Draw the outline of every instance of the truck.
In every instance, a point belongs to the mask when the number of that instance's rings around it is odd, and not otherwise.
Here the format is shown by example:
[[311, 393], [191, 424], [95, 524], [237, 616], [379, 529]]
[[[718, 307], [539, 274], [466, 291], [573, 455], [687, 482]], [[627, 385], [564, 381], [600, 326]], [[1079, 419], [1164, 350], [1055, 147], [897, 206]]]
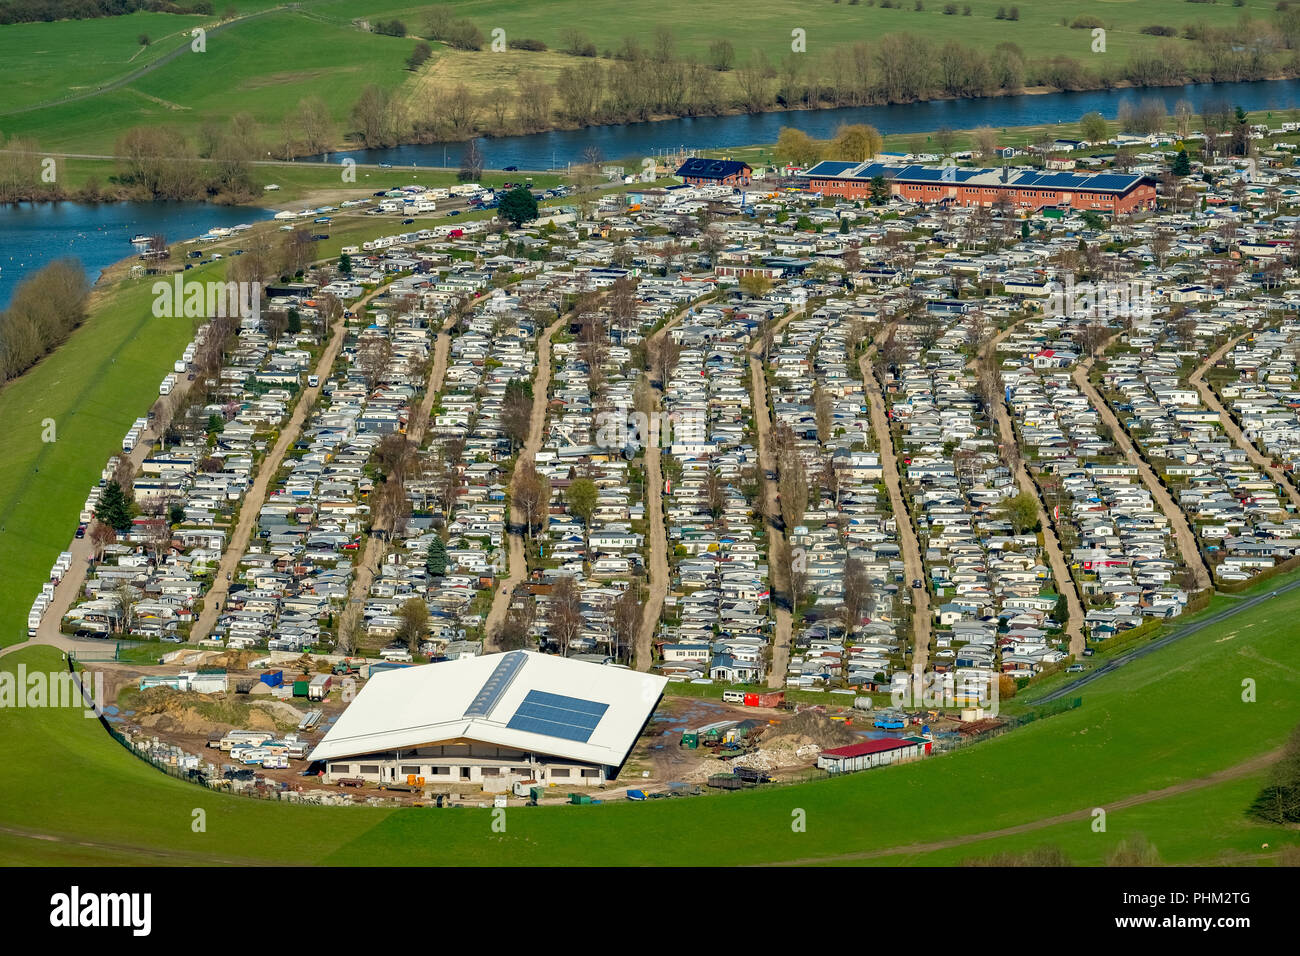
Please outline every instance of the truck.
[[[324, 700], [328, 697], [332, 684], [332, 675], [326, 674], [318, 674], [310, 679], [307, 695], [309, 700], [318, 701]], [[297, 695], [295, 686], [295, 697]]]
[[333, 665], [332, 673], [336, 675], [350, 675], [359, 674], [362, 666], [366, 661], [362, 658], [358, 658], [348, 657]]

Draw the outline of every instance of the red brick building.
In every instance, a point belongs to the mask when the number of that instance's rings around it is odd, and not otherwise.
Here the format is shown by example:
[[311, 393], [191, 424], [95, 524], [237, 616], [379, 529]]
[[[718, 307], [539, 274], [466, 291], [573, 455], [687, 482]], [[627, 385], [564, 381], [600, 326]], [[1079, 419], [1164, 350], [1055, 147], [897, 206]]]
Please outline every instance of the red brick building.
[[857, 200], [871, 197], [871, 181], [880, 176], [887, 182], [891, 195], [914, 203], [993, 206], [1005, 195], [1016, 208], [1036, 210], [1048, 207], [1062, 207], [1121, 215], [1156, 208], [1156, 185], [1149, 177], [1107, 172], [1092, 174], [1021, 169], [981, 169], [914, 165], [890, 166], [884, 164], [825, 161], [801, 174], [811, 192]]

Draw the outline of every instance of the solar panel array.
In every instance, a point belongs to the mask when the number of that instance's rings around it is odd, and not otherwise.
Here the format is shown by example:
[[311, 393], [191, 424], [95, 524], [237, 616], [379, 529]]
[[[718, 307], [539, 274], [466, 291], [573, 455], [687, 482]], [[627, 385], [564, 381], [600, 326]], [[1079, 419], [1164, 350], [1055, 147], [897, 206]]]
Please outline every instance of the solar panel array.
[[1013, 181], [1014, 186], [1021, 187], [1082, 189], [1102, 191], [1121, 191], [1130, 187], [1142, 177], [1129, 174], [1110, 174], [1084, 175], [1068, 172], [1038, 173], [1028, 172], [1019, 174]]
[[534, 690], [529, 691], [508, 723], [508, 728], [584, 743], [588, 741], [607, 709], [607, 704]]
[[487, 717], [505, 690], [526, 661], [525, 653], [518, 651], [513, 651], [504, 655], [478, 693], [464, 713], [464, 717]]
[[[881, 176], [888, 179], [906, 182], [933, 183], [952, 182], [963, 184], [981, 177], [993, 176], [1000, 182], [1002, 170], [989, 168], [945, 167], [914, 164], [902, 166], [892, 166], [881, 163], [858, 164], [838, 161], [823, 161], [803, 175], [810, 177], [844, 177], [854, 179], [869, 179]], [[1143, 177], [1137, 175], [1109, 173], [1083, 174], [1068, 172], [1042, 172], [1031, 170], [1009, 171], [1009, 185], [1019, 188], [1070, 189], [1089, 189], [1108, 192], [1121, 192], [1130, 188]]]

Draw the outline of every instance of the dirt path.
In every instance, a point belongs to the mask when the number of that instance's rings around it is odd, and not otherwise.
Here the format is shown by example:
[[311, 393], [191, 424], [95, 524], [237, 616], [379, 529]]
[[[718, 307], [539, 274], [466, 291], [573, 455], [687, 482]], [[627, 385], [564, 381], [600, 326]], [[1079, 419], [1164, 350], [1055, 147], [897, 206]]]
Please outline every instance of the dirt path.
[[[239, 520], [216, 571], [213, 586], [205, 596], [202, 610], [191, 631], [189, 641], [196, 642], [205, 639], [211, 632], [228, 597], [230, 585], [237, 573], [271, 484], [277, 475], [287, 451], [297, 439], [306, 420], [328, 378], [346, 337], [347, 322], [346, 313], [338, 317], [332, 335], [314, 370], [320, 384], [304, 387], [291, 415], [274, 447], [259, 465], [253, 485], [240, 502]], [[351, 311], [357, 312], [369, 302], [388, 288], [386, 283], [351, 307]]]
[[[877, 346], [873, 343], [860, 359], [859, 364], [873, 431], [877, 440], [884, 479], [890, 498], [901, 547], [905, 570], [905, 586], [911, 590], [913, 613], [912, 617], [914, 646], [912, 667], [915, 675], [923, 674], [927, 667], [932, 625], [928, 586], [913, 588], [912, 581], [926, 579], [918, 537], [902, 492], [899, 468], [880, 384], [874, 376], [871, 361]], [[878, 334], [877, 341], [884, 341], [891, 331], [886, 328]]]
[[1251, 462], [1268, 474], [1298, 508], [1300, 508], [1300, 493], [1280, 468], [1274, 465], [1271, 458], [1263, 454], [1251, 440], [1247, 438], [1213, 391], [1204, 381], [1205, 373], [1242, 339], [1252, 333], [1248, 331], [1228, 341], [1213, 353], [1191, 374], [1189, 381], [1197, 390], [1206, 406], [1217, 414], [1226, 433], [1237, 446], [1245, 451]]
[[[663, 481], [661, 454], [658, 442], [647, 442], [645, 453], [645, 498], [650, 545], [648, 566], [649, 590], [636, 635], [634, 654], [635, 668], [644, 671], [649, 670], [653, 663], [653, 641], [668, 590], [670, 571], [667, 553], [667, 536], [663, 506]], [[693, 303], [678, 313], [646, 341], [647, 350], [681, 321], [699, 303]], [[661, 407], [661, 393], [654, 391], [654, 406], [651, 412], [652, 417], [658, 414]], [[649, 381], [648, 373], [643, 378]]]
[[[1088, 397], [1111, 432], [1116, 445], [1120, 448], [1128, 462], [1136, 466], [1143, 481], [1170, 523], [1174, 532], [1178, 549], [1193, 574], [1197, 590], [1212, 588], [1213, 580], [1201, 554], [1195, 537], [1185, 515], [1143, 456], [1139, 454], [1125, 430], [1106, 401], [1089, 380], [1088, 374], [1095, 360], [1090, 357], [1075, 366], [1071, 376], [1074, 383]], [[1102, 346], [1101, 355], [1114, 339], [1113, 336]]]
[[[57, 646], [66, 651], [75, 644], [60, 631], [63, 618], [80, 596], [95, 551], [87, 528], [87, 535], [81, 538], [74, 537], [66, 549], [72, 556], [71, 567], [56, 587], [54, 597], [42, 618], [35, 637], [12, 647], [19, 647], [33, 643]], [[153, 445], [163, 434], [170, 423], [172, 415], [162, 416], [161, 411], [167, 408], [175, 409], [194, 383], [188, 377], [178, 375], [178, 382], [169, 396], [159, 399], [150, 409], [155, 412], [155, 418], [145, 429], [128, 457], [131, 462], [134, 474], [138, 474], [144, 460], [153, 453]]]
[[[431, 409], [441, 389], [446, 370], [451, 339], [445, 328], [435, 336], [434, 357], [427, 380], [425, 393], [420, 405], [408, 423], [407, 437], [418, 447], [421, 443], [430, 420]], [[355, 567], [353, 579], [349, 592], [349, 603], [365, 601], [387, 550], [387, 538], [383, 535], [374, 534], [374, 530], [384, 530], [376, 524], [371, 530], [361, 559]], [[447, 324], [454, 323], [456, 317], [452, 317]]]
[[[1066, 823], [1087, 821], [1091, 819], [1095, 806], [1004, 828], [959, 836], [943, 840], [884, 848], [869, 851], [764, 864], [772, 866], [791, 866], [829, 863], [928, 853], [1035, 831]], [[1156, 790], [1135, 794], [1103, 805], [1102, 809], [1109, 813], [1171, 798], [1250, 775], [1268, 767], [1281, 758], [1284, 748], [1278, 748], [1226, 769]]]
[[[497, 582], [495, 595], [483, 631], [486, 651], [493, 649], [495, 640], [508, 612], [515, 587], [526, 579], [527, 567], [523, 530], [527, 516], [514, 504], [513, 493], [507, 531], [509, 548], [507, 577]], [[567, 312], [546, 328], [538, 343], [537, 369], [533, 385], [533, 403], [528, 440], [516, 459], [511, 485], [521, 463], [533, 460], [540, 449], [544, 436], [549, 398], [549, 386], [552, 372], [551, 339], [569, 320]]]
[[[1068, 620], [1062, 623], [1064, 632], [1068, 638], [1069, 654], [1081, 659], [1086, 643], [1083, 632], [1085, 614], [1076, 584], [1072, 577], [1059, 540], [1037, 484], [1030, 475], [1021, 455], [1017, 455], [1016, 480], [1021, 492], [1032, 495], [1037, 505], [1038, 517], [1050, 566], [1057, 591], [1066, 597], [1068, 609]], [[995, 403], [994, 414], [1001, 443], [1009, 446], [1018, 444], [1005, 392], [1003, 398]], [[990, 349], [996, 352], [997, 345], [1021, 323], [1017, 322], [1010, 325], [989, 342], [982, 354], [987, 355]]]
[[[765, 525], [769, 541], [768, 558], [770, 585], [770, 601], [775, 613], [775, 628], [772, 659], [768, 674], [768, 687], [775, 690], [784, 687], [791, 654], [792, 625], [792, 588], [787, 572], [790, 558], [787, 530], [781, 527], [777, 482], [763, 477], [762, 482]], [[766, 472], [775, 472], [777, 467], [770, 441], [772, 426], [770, 399], [761, 354], [761, 343], [756, 343], [749, 351], [752, 408], [758, 436], [759, 466]], [[788, 313], [771, 328], [775, 336], [792, 320], [805, 311], [801, 308]]]

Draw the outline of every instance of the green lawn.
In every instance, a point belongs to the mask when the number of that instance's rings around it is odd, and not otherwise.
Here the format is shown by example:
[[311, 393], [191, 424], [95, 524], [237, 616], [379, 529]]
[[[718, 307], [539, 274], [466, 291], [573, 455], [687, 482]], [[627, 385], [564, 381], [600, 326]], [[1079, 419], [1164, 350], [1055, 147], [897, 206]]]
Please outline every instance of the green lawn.
[[[206, 862], [210, 860], [398, 864], [738, 864], [833, 858], [988, 832], [1110, 803], [1220, 771], [1276, 749], [1300, 718], [1300, 673], [1291, 663], [1300, 594], [1292, 593], [1131, 664], [1086, 689], [1083, 707], [956, 753], [923, 762], [816, 783], [654, 803], [508, 810], [506, 834], [492, 833], [489, 812], [291, 807], [211, 794], [162, 776], [124, 752], [79, 712], [8, 710], [0, 712], [0, 730], [14, 768], [76, 767], [76, 773], [50, 775], [35, 789], [26, 773], [0, 778], [4, 826], [127, 849], [108, 851], [0, 834], [0, 859], [11, 861]], [[1086, 820], [934, 854], [946, 862], [1012, 848], [1057, 844], [1080, 863], [1101, 862], [1120, 836], [1143, 833], [1169, 863], [1211, 862], [1269, 841], [1274, 848], [1297, 842], [1294, 833], [1255, 825], [1242, 816], [1262, 777], [1258, 774], [1111, 814], [1107, 836], [1094, 835]], [[59, 655], [33, 648], [3, 658], [3, 666], [53, 667]], [[208, 833], [189, 833], [190, 810], [207, 809]], [[1258, 703], [1241, 702], [1241, 681], [1248, 676], [1258, 683]], [[795, 834], [789, 827], [794, 810], [806, 811], [807, 832]], [[98, 809], [104, 792], [114, 794], [112, 813]]]
[[[377, 0], [308, 0], [293, 10], [267, 0], [246, 0], [236, 5], [241, 14], [257, 14], [210, 35], [206, 53], [191, 53], [184, 32], [199, 24], [215, 26], [217, 18], [157, 14], [0, 27], [0, 61], [18, 66], [7, 71], [8, 93], [0, 117], [5, 134], [33, 136], [46, 150], [109, 153], [123, 130], [138, 124], [165, 124], [193, 137], [202, 125], [244, 112], [262, 124], [265, 139], [273, 139], [284, 116], [305, 96], [319, 96], [330, 105], [340, 136], [352, 128], [347, 116], [360, 88], [373, 82], [406, 97], [418, 81], [403, 64], [426, 25], [430, 5]], [[909, 32], [940, 42], [951, 38], [986, 51], [1003, 42], [1015, 42], [1029, 59], [1065, 54], [1086, 62], [1124, 63], [1133, 50], [1167, 42], [1192, 50], [1191, 41], [1142, 35], [1141, 28], [1160, 24], [1180, 30], [1191, 22], [1226, 28], [1246, 14], [1265, 20], [1275, 15], [1272, 0], [1191, 4], [1178, 0], [1034, 0], [1014, 5], [986, 0], [970, 2], [971, 16], [944, 14], [944, 2], [901, 0], [887, 9], [873, 3], [754, 0], [740, 12], [726, 0], [631, 5], [605, 0], [455, 0], [444, 5], [473, 21], [488, 39], [497, 28], [509, 39], [539, 39], [550, 45], [551, 53], [511, 53], [511, 71], [494, 70], [490, 53], [460, 53], [438, 45], [430, 69], [450, 84], [463, 80], [480, 93], [529, 68], [552, 77], [572, 58], [556, 55], [572, 28], [586, 33], [602, 55], [616, 50], [628, 35], [651, 48], [657, 27], [671, 26], [678, 54], [706, 60], [711, 43], [724, 39], [732, 43], [738, 63], [760, 50], [774, 64], [791, 55], [792, 30], [806, 31], [806, 49], [800, 62], [806, 76], [829, 76], [828, 55], [836, 48], [864, 41], [870, 50], [882, 34]], [[119, 89], [69, 102], [60, 101], [130, 76], [136, 69], [179, 48], [186, 52]], [[413, 35], [398, 38], [363, 32], [352, 21], [401, 18]], [[1091, 31], [1062, 24], [1081, 15], [1100, 18], [1106, 25], [1106, 53], [1093, 54]], [[997, 20], [997, 9], [1018, 7], [1019, 20]], [[141, 49], [137, 37], [146, 32], [155, 42]], [[722, 80], [728, 92], [736, 85], [734, 72]], [[11, 111], [48, 103], [27, 113]]]
[[[267, 138], [273, 138], [283, 118], [305, 97], [318, 96], [329, 105], [342, 132], [347, 128], [347, 115], [360, 90], [370, 82], [393, 89], [411, 75], [403, 65], [416, 40], [365, 33], [348, 24], [320, 20], [303, 12], [277, 11], [232, 26], [207, 38], [205, 53], [188, 51], [121, 88], [100, 95], [1, 117], [7, 134], [35, 137], [44, 149], [111, 154], [118, 137], [131, 126], [162, 124], [194, 137], [204, 122], [221, 121], [244, 112], [263, 125]], [[0, 54], [11, 43], [17, 56], [41, 39], [48, 41], [54, 65], [44, 87], [46, 96], [26, 99], [35, 102], [53, 100], [130, 71], [103, 64], [91, 74], [69, 67], [81, 48], [71, 22], [48, 25], [49, 35], [27, 38], [25, 45], [5, 37], [11, 27], [0, 27]], [[120, 49], [122, 41], [134, 43], [138, 29], [129, 31], [113, 48]]]
[[[26, 615], [59, 552], [67, 547], [86, 497], [112, 453], [120, 453], [120, 440], [135, 418], [145, 414], [158, 396], [157, 386], [193, 335], [193, 319], [155, 318], [152, 313], [151, 279], [125, 280], [96, 290], [92, 317], [37, 367], [0, 389], [0, 497], [0, 580], [0, 646], [26, 640]], [[43, 421], [53, 418], [57, 441], [42, 442]], [[220, 263], [190, 272], [195, 281], [209, 277]]]

